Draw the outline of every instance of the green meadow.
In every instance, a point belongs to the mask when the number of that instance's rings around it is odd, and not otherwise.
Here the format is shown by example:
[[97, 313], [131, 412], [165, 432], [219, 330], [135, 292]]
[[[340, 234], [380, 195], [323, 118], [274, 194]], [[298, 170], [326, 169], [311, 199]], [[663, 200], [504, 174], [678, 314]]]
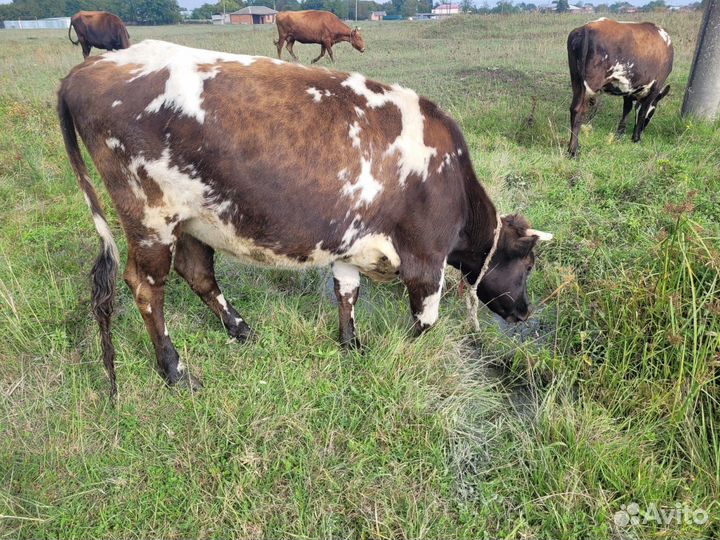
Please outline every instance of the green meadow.
[[[219, 284], [258, 335], [246, 345], [229, 342], [222, 326], [180, 278], [173, 274], [166, 292], [166, 322], [182, 358], [206, 385], [200, 393], [166, 387], [155, 370], [152, 346], [129, 291], [120, 281], [114, 325], [119, 393], [115, 406], [109, 404], [96, 324], [91, 314], [89, 272], [98, 250], [98, 237], [66, 157], [54, 109], [58, 82], [83, 56], [62, 31], [0, 31], [0, 537], [7, 538], [623, 538], [711, 538], [720, 535], [720, 127], [679, 115], [700, 22], [700, 13], [654, 13], [641, 16], [664, 26], [676, 46], [671, 94], [661, 103], [640, 144], [614, 136], [623, 100], [603, 95], [591, 121], [582, 129], [580, 158], [568, 160], [570, 86], [564, 42], [569, 31], [595, 16], [537, 15], [455, 17], [444, 21], [384, 22], [361, 25], [368, 51], [362, 55], [346, 44], [335, 46], [336, 64], [319, 64], [406, 86], [434, 100], [458, 121], [469, 144], [476, 172], [501, 212], [523, 212], [537, 228], [555, 233], [555, 240], [541, 245], [529, 289], [537, 310], [529, 323], [509, 328], [481, 309], [481, 332], [473, 332], [458, 287], [458, 273], [448, 272], [438, 325], [420, 338], [412, 338], [407, 294], [400, 283], [375, 284], [363, 278], [357, 317], [364, 353], [343, 353], [336, 342], [337, 318], [326, 269], [298, 272], [254, 269], [220, 255], [217, 260]], [[202, 48], [274, 56], [275, 27], [130, 27], [132, 41], [155, 37]], [[127, 246], [104, 187], [93, 169], [93, 177], [123, 255]], [[318, 55], [318, 47], [298, 44], [294, 49], [305, 64]], [[243, 107], [243, 95], [227, 96]]]

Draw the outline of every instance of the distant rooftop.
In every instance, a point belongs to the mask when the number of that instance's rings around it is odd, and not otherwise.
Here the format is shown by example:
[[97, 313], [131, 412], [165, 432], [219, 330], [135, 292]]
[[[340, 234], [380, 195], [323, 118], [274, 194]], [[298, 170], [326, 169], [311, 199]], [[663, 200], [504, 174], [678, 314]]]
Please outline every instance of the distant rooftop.
[[279, 13], [277, 11], [272, 9], [265, 6], [249, 6], [231, 13], [233, 15], [267, 15]]

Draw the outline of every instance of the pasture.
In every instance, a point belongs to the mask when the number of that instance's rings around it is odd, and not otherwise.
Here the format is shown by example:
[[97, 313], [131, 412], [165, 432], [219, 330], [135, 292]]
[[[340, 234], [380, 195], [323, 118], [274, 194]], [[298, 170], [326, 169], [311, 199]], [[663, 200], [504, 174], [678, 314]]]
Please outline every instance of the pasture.
[[[91, 314], [88, 273], [98, 250], [98, 238], [65, 154], [54, 108], [58, 80], [83, 58], [62, 31], [0, 31], [0, 536], [11, 538], [132, 537], [615, 538], [717, 537], [720, 532], [720, 127], [679, 116], [701, 14], [651, 14], [640, 18], [660, 23], [674, 40], [675, 56], [671, 94], [663, 101], [639, 144], [613, 137], [623, 100], [603, 95], [591, 124], [581, 130], [579, 160], [566, 159], [571, 93], [564, 49], [568, 31], [594, 17], [533, 14], [361, 25], [368, 52], [361, 55], [347, 44], [335, 46], [336, 68], [407, 86], [436, 101], [460, 123], [471, 150], [475, 170], [501, 212], [523, 212], [537, 228], [555, 233], [555, 240], [541, 246], [529, 289], [538, 309], [529, 324], [508, 328], [483, 311], [481, 332], [472, 332], [454, 272], [448, 272], [438, 325], [419, 339], [412, 338], [407, 293], [399, 283], [377, 284], [362, 280], [357, 322], [364, 353], [342, 353], [337, 344], [337, 317], [325, 269], [299, 273], [248, 268], [219, 255], [217, 280], [258, 335], [248, 344], [229, 343], [219, 322], [175, 274], [165, 294], [168, 326], [180, 354], [206, 386], [199, 394], [167, 388], [155, 370], [152, 347], [129, 291], [120, 281], [114, 325], [119, 393], [115, 407], [109, 404], [96, 324]], [[210, 49], [274, 56], [275, 28], [181, 27], [129, 28], [133, 42], [149, 37]], [[122, 253], [125, 240], [100, 180], [93, 175]], [[320, 47], [297, 45], [295, 50], [305, 64], [317, 55]], [[229, 96], [242, 108], [244, 96]]]

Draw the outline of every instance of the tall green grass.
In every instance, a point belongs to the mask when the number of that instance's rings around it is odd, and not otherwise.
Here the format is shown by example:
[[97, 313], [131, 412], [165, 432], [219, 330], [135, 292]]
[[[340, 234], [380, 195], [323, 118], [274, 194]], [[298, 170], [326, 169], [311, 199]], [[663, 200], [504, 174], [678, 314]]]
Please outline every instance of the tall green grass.
[[[681, 119], [678, 114], [699, 23], [697, 14], [660, 14], [650, 16], [668, 30], [677, 49], [672, 88], [639, 144], [613, 137], [622, 104], [607, 96], [581, 135], [581, 159], [566, 159], [570, 92], [564, 45], [566, 33], [586, 20], [580, 16], [523, 15], [455, 18], [440, 22], [378, 23], [362, 27], [368, 50], [363, 56], [343, 45], [336, 47], [337, 68], [412, 87], [436, 101], [457, 119], [469, 144], [476, 171], [502, 212], [523, 211], [537, 228], [555, 232], [555, 241], [541, 247], [530, 289], [538, 308], [531, 324], [509, 329], [485, 312], [483, 330], [473, 335], [456, 290], [458, 275], [449, 272], [438, 325], [420, 339], [411, 339], [407, 295], [399, 284], [375, 285], [364, 279], [357, 317], [365, 354], [343, 354], [336, 345], [337, 322], [325, 270], [297, 273], [248, 269], [220, 256], [218, 263], [221, 286], [257, 332], [256, 340], [242, 346], [228, 342], [224, 331], [182, 281], [173, 276], [166, 295], [168, 327], [181, 355], [207, 385], [197, 396], [166, 388], [154, 370], [152, 348], [129, 292], [120, 283], [115, 328], [120, 396], [116, 407], [109, 407], [86, 274], [98, 249], [96, 235], [65, 157], [54, 111], [57, 83], [82, 57], [61, 32], [0, 32], [0, 375], [0, 537], [394, 537], [693, 538], [718, 536], [720, 461], [717, 370], [720, 363], [720, 132], [717, 125]], [[218, 50], [273, 55], [273, 28], [164, 27], [131, 29], [131, 38], [156, 37]], [[706, 509], [710, 520], [618, 525], [615, 515], [632, 505]], [[295, 48], [306, 62], [318, 54], [314, 47]], [[119, 224], [110, 209], [110, 224], [124, 252]]]

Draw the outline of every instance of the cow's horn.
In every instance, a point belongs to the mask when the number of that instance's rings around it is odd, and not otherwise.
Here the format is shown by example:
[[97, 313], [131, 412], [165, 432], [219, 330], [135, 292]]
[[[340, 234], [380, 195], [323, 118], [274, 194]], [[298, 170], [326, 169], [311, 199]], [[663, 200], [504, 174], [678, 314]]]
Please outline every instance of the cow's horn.
[[549, 241], [553, 239], [553, 234], [533, 229], [526, 229], [525, 236], [537, 236], [540, 241]]

